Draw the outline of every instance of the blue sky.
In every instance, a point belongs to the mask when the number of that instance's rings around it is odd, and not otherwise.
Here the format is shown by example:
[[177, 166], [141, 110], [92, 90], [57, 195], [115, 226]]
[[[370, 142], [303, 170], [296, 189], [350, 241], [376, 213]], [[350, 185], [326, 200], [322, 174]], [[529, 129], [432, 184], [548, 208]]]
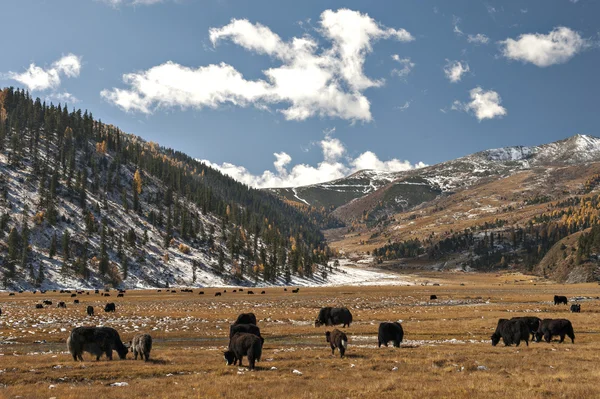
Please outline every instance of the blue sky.
[[4, 0], [0, 85], [26, 88], [41, 98], [91, 110], [94, 116], [123, 130], [201, 158], [244, 182], [257, 186], [289, 186], [329, 180], [363, 168], [398, 170], [444, 161], [485, 149], [511, 145], [532, 145], [554, 141], [579, 133], [600, 136], [599, 22], [600, 2], [585, 0], [488, 1], [349, 1], [115, 0]]

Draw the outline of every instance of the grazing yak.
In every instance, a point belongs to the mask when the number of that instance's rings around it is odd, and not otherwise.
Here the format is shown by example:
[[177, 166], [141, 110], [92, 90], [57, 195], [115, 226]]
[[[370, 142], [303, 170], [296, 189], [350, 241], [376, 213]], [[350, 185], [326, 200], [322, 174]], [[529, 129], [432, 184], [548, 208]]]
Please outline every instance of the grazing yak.
[[261, 344], [265, 345], [264, 344], [264, 339], [261, 335], [260, 328], [254, 324], [232, 324], [230, 328], [229, 338], [231, 339], [236, 333], [247, 333], [255, 335], [261, 339]]
[[345, 333], [335, 328], [332, 332], [327, 331], [325, 334], [326, 336], [326, 341], [329, 343], [332, 350], [332, 355], [334, 355], [335, 349], [338, 348], [340, 353], [340, 357], [342, 358], [344, 357], [347, 346], [348, 339]]
[[567, 297], [565, 296], [561, 296], [555, 295], [554, 298], [554, 305], [557, 305], [562, 304], [567, 305], [568, 303]]
[[533, 341], [535, 337], [535, 335], [539, 328], [540, 322], [541, 324], [541, 319], [537, 317], [513, 317], [515, 318], [511, 318], [511, 320], [518, 319], [525, 321], [528, 327], [531, 334], [531, 341]]
[[248, 291], [247, 292], [248, 295], [253, 295], [254, 293], [254, 292], [250, 290]]
[[244, 355], [248, 357], [249, 367], [252, 371], [255, 367], [255, 362], [260, 360], [262, 353], [262, 343], [260, 338], [255, 335], [247, 333], [237, 333], [230, 339], [228, 351], [224, 352], [224, 357], [228, 365], [235, 365], [238, 361], [241, 368]]
[[74, 304], [79, 304], [80, 303], [78, 299], [75, 299], [74, 302]]
[[437, 296], [435, 295], [430, 295], [430, 300], [437, 300]]
[[234, 323], [234, 325], [241, 324], [252, 324], [256, 325], [257, 321], [256, 317], [254, 313], [243, 313], [239, 315]]
[[379, 324], [378, 337], [378, 347], [381, 347], [382, 344], [388, 347], [388, 342], [392, 341], [394, 347], [399, 347], [403, 339], [403, 329], [400, 323], [396, 322], [383, 322]]
[[134, 359], [137, 360], [139, 354], [142, 360], [149, 361], [150, 352], [152, 348], [152, 338], [149, 334], [145, 333], [141, 333], [134, 336], [130, 344], [130, 348], [134, 355]]
[[221, 292], [215, 292], [214, 296], [216, 297], [217, 296], [221, 296], [222, 295]]
[[293, 293], [298, 293], [300, 288], [295, 288], [297, 289], [293, 289], [292, 292]]
[[117, 297], [124, 297], [124, 294], [122, 293], [118, 293]]
[[572, 304], [570, 308], [570, 311], [574, 313], [580, 313], [580, 304]]
[[264, 291], [261, 291], [261, 294], [266, 294], [266, 291], [262, 290]]
[[127, 347], [122, 342], [118, 333], [115, 329], [108, 327], [76, 327], [70, 334], [67, 340], [67, 347], [76, 362], [78, 360], [83, 361], [82, 355], [84, 351], [96, 356], [97, 362], [104, 353], [110, 361], [112, 359], [112, 351], [116, 350], [121, 360], [125, 359], [128, 351]]
[[115, 304], [111, 302], [106, 304], [104, 310], [106, 312], [115, 312], [116, 310]]
[[200, 291], [199, 294], [200, 295], [204, 295], [204, 291]]
[[491, 337], [492, 345], [496, 347], [501, 337], [506, 347], [514, 343], [517, 347], [523, 339], [528, 347], [529, 335], [529, 328], [526, 322], [521, 319], [513, 319], [509, 320], [505, 319], [499, 319], [496, 330]]
[[315, 321], [315, 328], [323, 325], [330, 326], [341, 324], [343, 325], [343, 327], [349, 326], [352, 321], [352, 315], [350, 311], [346, 308], [341, 308], [324, 307], [320, 311], [316, 320]]
[[570, 321], [566, 319], [545, 319], [541, 321], [541, 322], [538, 330], [536, 334], [536, 341], [540, 342], [543, 336], [546, 342], [550, 342], [553, 336], [557, 335], [561, 337], [559, 343], [562, 343], [564, 341], [565, 335], [571, 339], [573, 344], [575, 338], [573, 329], [572, 325]]
[[94, 310], [93, 306], [89, 305], [88, 307], [87, 305], [87, 315], [89, 316], [93, 316], [94, 314]]
[[48, 300], [44, 300], [43, 303], [43, 304], [48, 305], [52, 305], [52, 301]]
[[37, 309], [42, 309], [44, 308], [43, 304], [36, 304], [35, 307]]
[[66, 306], [65, 302], [62, 302], [62, 301], [58, 303], [57, 308], [66, 308]]

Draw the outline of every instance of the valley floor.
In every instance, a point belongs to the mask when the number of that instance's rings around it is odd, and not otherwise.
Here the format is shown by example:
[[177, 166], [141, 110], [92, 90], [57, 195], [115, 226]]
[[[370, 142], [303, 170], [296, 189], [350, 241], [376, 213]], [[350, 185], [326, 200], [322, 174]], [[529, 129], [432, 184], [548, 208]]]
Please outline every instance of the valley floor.
[[[430, 273], [419, 277], [429, 285], [300, 288], [298, 295], [280, 288], [264, 288], [266, 295], [227, 291], [217, 298], [213, 294], [224, 289], [203, 289], [205, 294], [176, 292], [128, 291], [122, 299], [113, 292], [108, 299], [95, 294], [77, 296], [81, 303], [76, 305], [70, 295], [61, 293], [0, 295], [0, 398], [78, 398], [94, 396], [100, 398], [212, 398], [216, 397], [291, 398], [378, 398], [382, 397], [535, 398], [557, 397], [588, 398], [600, 396], [598, 354], [600, 350], [600, 330], [597, 321], [600, 310], [600, 287], [596, 284], [562, 285], [538, 281], [535, 277], [518, 274]], [[150, 363], [132, 360], [94, 361], [85, 353], [83, 363], [76, 363], [66, 351], [65, 340], [73, 326], [94, 324], [115, 327], [126, 342], [138, 331], [147, 331], [154, 337], [154, 346]], [[576, 338], [575, 343], [532, 343], [518, 347], [491, 346], [489, 338], [499, 319], [522, 315], [533, 315], [543, 318], [568, 318], [573, 322]], [[240, 312], [256, 313], [265, 341], [262, 358], [257, 371], [226, 365], [221, 354], [226, 345], [229, 325]], [[352, 310], [354, 321], [345, 331], [349, 338], [347, 357], [332, 356], [325, 338], [326, 327], [315, 328], [313, 322], [321, 306], [345, 306]], [[377, 348], [377, 330], [379, 322], [401, 320], [406, 336], [401, 348]], [[568, 296], [570, 302], [581, 302], [582, 314], [571, 314], [565, 305], [555, 306], [550, 302], [555, 294]], [[103, 313], [102, 306], [109, 301], [116, 303], [117, 311], [113, 314]], [[34, 309], [45, 298], [55, 303], [45, 309]], [[96, 317], [85, 316], [86, 305], [95, 306]], [[57, 301], [65, 301], [68, 309], [56, 309]], [[429, 301], [430, 294], [437, 294], [438, 300]]]

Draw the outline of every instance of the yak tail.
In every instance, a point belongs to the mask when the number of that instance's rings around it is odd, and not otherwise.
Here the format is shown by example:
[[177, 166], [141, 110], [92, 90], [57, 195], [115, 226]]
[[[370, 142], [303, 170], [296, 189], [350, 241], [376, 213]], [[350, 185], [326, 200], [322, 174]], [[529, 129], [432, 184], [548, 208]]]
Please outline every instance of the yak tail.
[[342, 340], [341, 343], [345, 350], [347, 347], [347, 342], [346, 340]]

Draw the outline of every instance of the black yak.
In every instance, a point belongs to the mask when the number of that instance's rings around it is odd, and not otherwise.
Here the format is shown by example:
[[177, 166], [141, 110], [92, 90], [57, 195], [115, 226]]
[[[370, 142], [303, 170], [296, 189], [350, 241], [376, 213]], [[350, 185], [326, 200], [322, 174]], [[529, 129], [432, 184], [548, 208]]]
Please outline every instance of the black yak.
[[571, 338], [573, 344], [575, 338], [573, 329], [572, 325], [570, 321], [566, 319], [545, 319], [541, 321], [541, 322], [538, 330], [536, 334], [536, 341], [540, 342], [543, 336], [546, 342], [550, 342], [553, 336], [557, 335], [561, 337], [559, 343], [561, 343], [564, 341], [565, 335]]
[[36, 304], [35, 307], [37, 309], [42, 309], [44, 308], [43, 304]]
[[116, 350], [120, 359], [125, 359], [128, 351], [127, 347], [122, 342], [118, 333], [115, 329], [108, 327], [76, 327], [70, 334], [67, 340], [67, 347], [76, 362], [78, 360], [83, 361], [82, 354], [84, 351], [96, 356], [97, 362], [104, 353], [110, 361], [112, 359], [112, 351]]
[[216, 297], [217, 296], [221, 296], [222, 295], [221, 292], [215, 292], [214, 296]]
[[332, 332], [327, 331], [325, 334], [326, 336], [326, 341], [329, 343], [332, 350], [332, 356], [334, 353], [336, 348], [338, 348], [340, 352], [340, 357], [344, 357], [347, 346], [348, 339], [345, 333], [335, 328]]
[[396, 322], [383, 322], [379, 324], [378, 337], [378, 347], [381, 347], [382, 344], [388, 347], [388, 342], [393, 341], [394, 347], [399, 347], [403, 339], [403, 329], [400, 323]]
[[555, 295], [554, 298], [554, 305], [562, 304], [567, 305], [568, 303], [567, 297], [565, 296], [561, 296]]
[[580, 313], [580, 304], [572, 304], [570, 308], [570, 311], [576, 313]]
[[93, 306], [89, 305], [88, 307], [87, 305], [87, 315], [89, 316], [93, 316], [94, 314], [94, 310]]
[[505, 319], [499, 319], [496, 330], [491, 337], [492, 345], [496, 347], [501, 337], [506, 347], [514, 343], [518, 347], [521, 341], [525, 341], [528, 347], [529, 335], [529, 328], [526, 322], [521, 319], [513, 319], [509, 320]]
[[331, 326], [341, 324], [343, 325], [343, 327], [349, 326], [352, 321], [352, 315], [350, 311], [346, 308], [341, 308], [324, 307], [320, 311], [316, 320], [315, 321], [315, 327], [318, 327], [322, 325]]
[[57, 308], [66, 308], [66, 306], [65, 302], [62, 302], [62, 301], [58, 303]]
[[260, 328], [254, 324], [232, 324], [230, 328], [229, 338], [231, 339], [236, 333], [247, 333], [255, 335], [261, 339], [261, 344], [264, 344], [264, 339], [261, 335]]
[[113, 303], [107, 303], [105, 306], [104, 311], [107, 312], [115, 312], [116, 310], [115, 304]]
[[437, 300], [437, 296], [435, 295], [430, 295], [430, 300]]
[[531, 334], [531, 340], [533, 341], [535, 337], [536, 332], [538, 331], [541, 320], [540, 318], [536, 317], [528, 316], [530, 317], [515, 317], [510, 319], [519, 319], [525, 321], [528, 327]]
[[239, 315], [234, 323], [234, 325], [239, 324], [252, 324], [256, 325], [257, 321], [256, 317], [254, 313], [243, 313]]
[[130, 348], [134, 355], [134, 359], [137, 360], [139, 354], [142, 360], [149, 361], [150, 352], [152, 348], [152, 337], [146, 333], [145, 333], [135, 335], [130, 343]]
[[224, 357], [228, 365], [235, 365], [238, 361], [240, 366], [242, 366], [242, 361], [244, 356], [248, 357], [249, 366], [250, 370], [255, 368], [255, 362], [260, 360], [262, 353], [262, 343], [260, 338], [255, 335], [247, 333], [237, 333], [230, 339], [228, 351], [224, 352]]

